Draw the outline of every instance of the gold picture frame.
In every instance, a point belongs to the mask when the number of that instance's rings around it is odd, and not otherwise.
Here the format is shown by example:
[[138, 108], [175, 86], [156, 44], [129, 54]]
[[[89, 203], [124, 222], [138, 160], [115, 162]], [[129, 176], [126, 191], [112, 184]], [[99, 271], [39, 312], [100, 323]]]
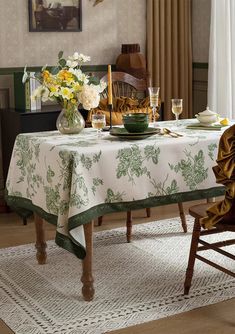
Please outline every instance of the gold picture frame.
[[59, 0], [55, 1], [47, 0], [28, 0], [29, 22], [29, 32], [67, 32], [82, 31], [82, 0]]

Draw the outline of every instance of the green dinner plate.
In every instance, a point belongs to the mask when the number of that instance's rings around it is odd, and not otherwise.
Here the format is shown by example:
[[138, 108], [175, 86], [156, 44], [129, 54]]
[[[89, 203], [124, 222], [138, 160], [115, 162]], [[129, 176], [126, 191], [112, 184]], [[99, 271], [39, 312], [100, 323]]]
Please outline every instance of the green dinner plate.
[[143, 139], [160, 132], [160, 129], [158, 128], [148, 127], [145, 131], [137, 133], [132, 133], [128, 132], [125, 128], [121, 128], [115, 127], [110, 130], [110, 135], [112, 135], [118, 137], [122, 139], [135, 140]]

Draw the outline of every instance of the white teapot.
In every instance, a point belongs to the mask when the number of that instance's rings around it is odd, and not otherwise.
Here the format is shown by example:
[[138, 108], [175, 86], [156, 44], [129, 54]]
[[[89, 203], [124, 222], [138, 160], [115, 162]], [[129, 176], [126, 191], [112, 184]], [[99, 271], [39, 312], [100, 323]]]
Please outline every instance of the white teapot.
[[210, 108], [208, 107], [202, 112], [200, 112], [197, 114], [195, 116], [199, 122], [203, 125], [210, 125], [218, 121], [219, 117], [220, 116], [216, 113], [208, 109]]

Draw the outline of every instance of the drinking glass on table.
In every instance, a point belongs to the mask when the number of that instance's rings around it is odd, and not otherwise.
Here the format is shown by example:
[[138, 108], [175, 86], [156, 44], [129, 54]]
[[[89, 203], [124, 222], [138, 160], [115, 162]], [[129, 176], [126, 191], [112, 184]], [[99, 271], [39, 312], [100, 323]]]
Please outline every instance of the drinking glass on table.
[[98, 136], [100, 135], [102, 130], [105, 126], [106, 124], [106, 120], [105, 115], [100, 113], [101, 114], [93, 114], [92, 117], [92, 121], [91, 123], [93, 128], [97, 130], [97, 134]]
[[152, 107], [153, 121], [153, 126], [155, 126], [156, 118], [156, 110], [158, 106], [159, 93], [160, 87], [150, 87], [148, 88], [149, 92], [150, 102], [150, 107]]
[[173, 99], [171, 100], [172, 102], [172, 112], [175, 116], [176, 120], [176, 126], [178, 126], [179, 115], [182, 113], [183, 109], [183, 99]]

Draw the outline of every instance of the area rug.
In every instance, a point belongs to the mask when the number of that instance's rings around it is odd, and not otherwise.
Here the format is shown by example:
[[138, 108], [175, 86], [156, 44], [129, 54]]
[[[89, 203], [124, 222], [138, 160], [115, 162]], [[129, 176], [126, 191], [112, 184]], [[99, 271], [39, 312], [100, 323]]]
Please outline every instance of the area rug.
[[[189, 296], [183, 296], [183, 285], [191, 237], [191, 233], [183, 234], [180, 222], [177, 218], [133, 226], [133, 240], [130, 244], [126, 244], [125, 227], [96, 233], [94, 251], [94, 271], [96, 294], [93, 302], [83, 302], [81, 295], [81, 262], [73, 255], [55, 245], [52, 241], [48, 243], [48, 263], [43, 266], [37, 265], [35, 258], [35, 250], [32, 244], [0, 250], [0, 316], [16, 334], [50, 334], [54, 333], [69, 334], [98, 334], [125, 327], [154, 320], [232, 298], [235, 294], [235, 280], [228, 276], [200, 262], [196, 262], [195, 272], [191, 290]], [[188, 224], [192, 230], [192, 220], [188, 217]], [[231, 268], [232, 264], [228, 261], [227, 265]], [[221, 261], [225, 264], [223, 259], [217, 258]], [[208, 253], [210, 257], [215, 256]]]

